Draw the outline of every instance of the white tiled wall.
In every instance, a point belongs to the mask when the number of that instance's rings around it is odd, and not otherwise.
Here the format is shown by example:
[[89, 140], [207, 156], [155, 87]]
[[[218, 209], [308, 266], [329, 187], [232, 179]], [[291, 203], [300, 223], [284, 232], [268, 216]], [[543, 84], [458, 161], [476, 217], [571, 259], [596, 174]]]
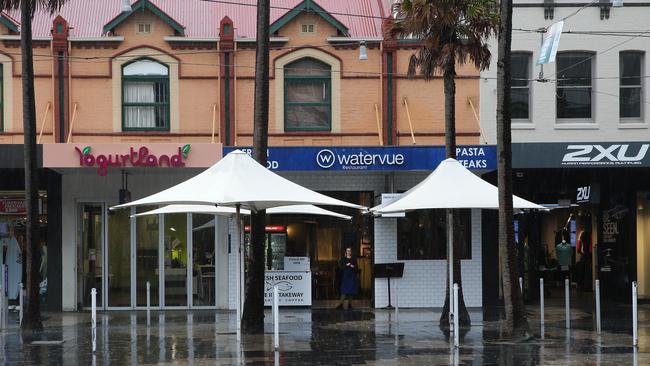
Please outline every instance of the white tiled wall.
[[[408, 260], [400, 261], [405, 263], [403, 279], [391, 279], [391, 301], [394, 306], [398, 300], [400, 307], [442, 307], [444, 302], [447, 276], [447, 265], [446, 260]], [[481, 229], [481, 215], [480, 210], [472, 210], [472, 260], [462, 260], [462, 267], [461, 272], [465, 302], [468, 307], [482, 307]], [[375, 263], [397, 262], [397, 218], [377, 218], [375, 222]], [[375, 279], [375, 307], [384, 307], [388, 305], [387, 279]]]

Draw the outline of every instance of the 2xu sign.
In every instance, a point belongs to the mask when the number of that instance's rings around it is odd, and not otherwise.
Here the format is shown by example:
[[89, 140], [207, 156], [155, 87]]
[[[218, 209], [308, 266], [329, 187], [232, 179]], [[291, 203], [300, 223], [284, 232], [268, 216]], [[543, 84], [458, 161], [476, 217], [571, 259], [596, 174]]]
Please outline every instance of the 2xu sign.
[[629, 144], [596, 145], [592, 144], [577, 145], [567, 145], [567, 151], [562, 160], [562, 165], [641, 165], [647, 154], [650, 144], [643, 144], [635, 148], [631, 148]]

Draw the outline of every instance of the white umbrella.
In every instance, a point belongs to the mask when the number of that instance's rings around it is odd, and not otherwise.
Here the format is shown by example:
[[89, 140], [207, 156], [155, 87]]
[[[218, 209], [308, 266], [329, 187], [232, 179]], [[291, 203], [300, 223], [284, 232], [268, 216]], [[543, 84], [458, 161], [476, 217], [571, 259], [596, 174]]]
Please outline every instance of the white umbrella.
[[[370, 209], [371, 212], [386, 213], [424, 209], [478, 208], [483, 209], [498, 209], [499, 205], [498, 198], [498, 188], [477, 176], [464, 167], [457, 161], [451, 158], [443, 161], [427, 178], [405, 193], [397, 200], [382, 207], [378, 206]], [[513, 195], [513, 207], [520, 209], [538, 209], [543, 210], [547, 208]]]
[[[405, 193], [397, 200], [389, 204], [374, 207], [369, 211], [381, 214], [385, 213], [400, 212], [421, 209], [445, 209], [466, 208], [499, 209], [498, 188], [475, 175], [454, 159], [449, 158], [443, 161], [427, 178]], [[450, 300], [452, 300], [453, 258], [453, 226], [450, 214], [448, 229], [448, 246], [449, 292]], [[513, 195], [513, 207], [520, 209], [537, 209], [544, 210], [544, 207]], [[453, 302], [450, 301], [450, 324], [452, 324], [453, 316]]]
[[119, 208], [143, 205], [166, 204], [201, 204], [238, 207], [255, 211], [280, 206], [307, 204], [342, 206], [363, 209], [360, 205], [350, 203], [330, 197], [308, 189], [278, 175], [259, 164], [247, 154], [239, 150], [235, 150], [227, 155], [216, 164], [194, 177], [177, 185], [160, 192], [141, 199], [114, 207]]
[[240, 208], [249, 209], [255, 211], [280, 206], [303, 204], [311, 204], [341, 206], [363, 209], [365, 207], [329, 197], [308, 189], [290, 181], [270, 171], [240, 150], [234, 150], [217, 163], [203, 172], [186, 181], [160, 192], [141, 199], [114, 207], [120, 208], [143, 205], [166, 204], [203, 204], [235, 207], [239, 237], [237, 250], [239, 269], [236, 273], [238, 286], [237, 318], [241, 321], [243, 297], [243, 258], [241, 254], [243, 233], [240, 217]]
[[[173, 213], [195, 213], [216, 215], [225, 216], [230, 216], [236, 214], [236, 209], [229, 207], [223, 207], [211, 205], [168, 205], [160, 208], [133, 215], [135, 217], [150, 215]], [[290, 205], [288, 206], [281, 206], [267, 209], [266, 213], [271, 215], [284, 214], [301, 214], [312, 215], [329, 216], [349, 220], [353, 217], [341, 214], [312, 205]], [[250, 210], [242, 209], [240, 213], [244, 215], [250, 215]]]

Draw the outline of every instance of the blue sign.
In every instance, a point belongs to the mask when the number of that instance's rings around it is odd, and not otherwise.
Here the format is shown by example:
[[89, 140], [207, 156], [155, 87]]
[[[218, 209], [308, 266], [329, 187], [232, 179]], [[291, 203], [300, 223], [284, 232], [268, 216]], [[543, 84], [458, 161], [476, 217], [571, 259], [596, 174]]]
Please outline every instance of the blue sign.
[[[444, 146], [398, 146], [394, 147], [269, 147], [268, 152], [268, 169], [282, 171], [400, 171], [419, 170], [430, 171], [435, 169], [441, 161], [445, 160], [445, 151]], [[467, 168], [473, 170], [496, 170], [496, 146], [479, 145], [477, 146], [457, 146], [457, 160]], [[237, 149], [252, 154], [252, 149], [248, 147], [224, 147], [224, 155]]]

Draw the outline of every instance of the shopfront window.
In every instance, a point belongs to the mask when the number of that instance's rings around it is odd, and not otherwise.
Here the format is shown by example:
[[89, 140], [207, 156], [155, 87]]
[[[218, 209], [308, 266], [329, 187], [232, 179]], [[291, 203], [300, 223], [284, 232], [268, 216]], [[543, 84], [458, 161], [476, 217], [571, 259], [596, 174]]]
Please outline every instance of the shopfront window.
[[[398, 238], [397, 242], [398, 260], [422, 260], [447, 259], [447, 228], [445, 210], [418, 210], [407, 213], [405, 218], [398, 218]], [[457, 210], [458, 214], [455, 216], [459, 221], [459, 232], [454, 236], [454, 240], [460, 240], [462, 249], [461, 253], [455, 253], [455, 255], [459, 255], [461, 259], [471, 259], [471, 210]]]
[[122, 88], [123, 130], [127, 131], [140, 130], [163, 130], [168, 131], [170, 127], [169, 121], [170, 117], [169, 107], [170, 103], [169, 82], [169, 70], [167, 66], [149, 59], [143, 59], [127, 64], [122, 71]]
[[556, 60], [557, 74], [556, 106], [558, 119], [592, 119], [592, 62], [593, 54], [582, 52], [564, 52], [557, 54]]
[[643, 52], [625, 51], [620, 53], [619, 61], [620, 81], [619, 97], [620, 105], [620, 117], [623, 119], [640, 119], [642, 115], [642, 76]]
[[[0, 191], [0, 263], [7, 265], [7, 276], [6, 280], [9, 305], [18, 305], [19, 299], [19, 286], [22, 281], [23, 265], [23, 251], [26, 244], [26, 206], [25, 195], [23, 191]], [[40, 263], [36, 263], [39, 269], [40, 280], [39, 285], [39, 294], [41, 303], [46, 303], [48, 294], [48, 281], [47, 274], [48, 270], [47, 219], [48, 202], [46, 192], [39, 192], [39, 231]]]
[[192, 214], [192, 249], [193, 269], [192, 278], [193, 300], [193, 306], [214, 306], [216, 297], [215, 294], [215, 259], [215, 216], [211, 215], [197, 214]]
[[286, 65], [284, 70], [285, 96], [285, 131], [308, 130], [327, 131], [331, 130], [331, 67], [324, 63], [313, 58], [306, 57]]

